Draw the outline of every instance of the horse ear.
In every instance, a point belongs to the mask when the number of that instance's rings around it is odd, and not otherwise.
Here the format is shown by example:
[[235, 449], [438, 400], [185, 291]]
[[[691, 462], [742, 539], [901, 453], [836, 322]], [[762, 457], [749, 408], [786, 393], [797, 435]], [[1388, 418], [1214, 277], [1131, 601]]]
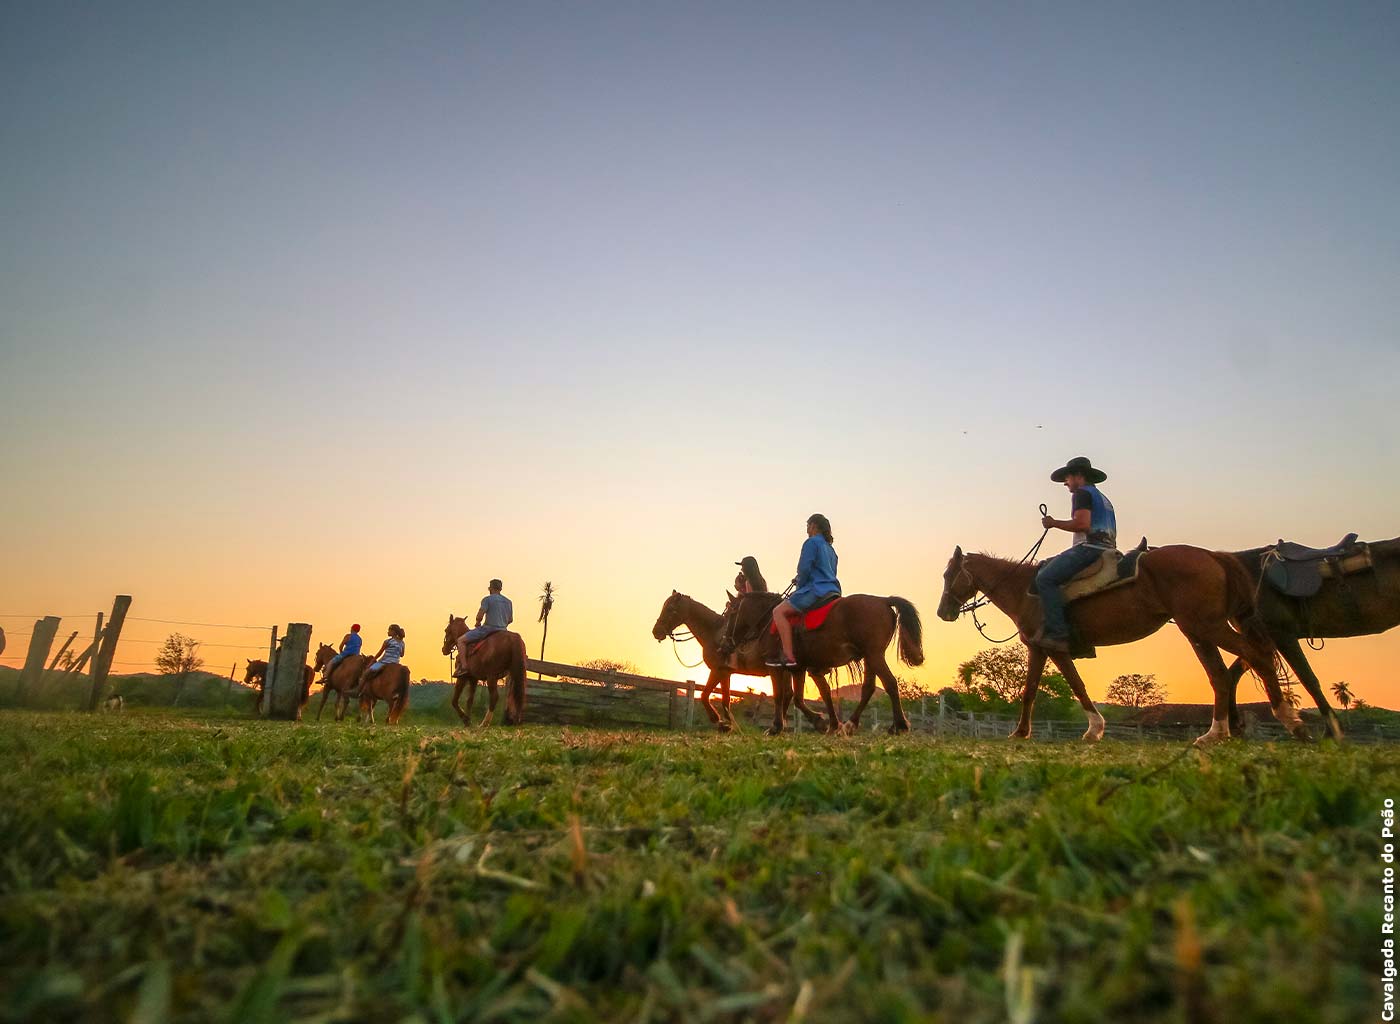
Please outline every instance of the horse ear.
[[954, 562], [960, 564], [964, 556], [960, 545], [955, 547], [954, 558]]
[[673, 597], [678, 596], [679, 596], [679, 592], [677, 590], [673, 589], [672, 595]]
[[727, 600], [731, 602], [735, 600], [735, 595], [731, 593], [726, 589], [725, 591]]

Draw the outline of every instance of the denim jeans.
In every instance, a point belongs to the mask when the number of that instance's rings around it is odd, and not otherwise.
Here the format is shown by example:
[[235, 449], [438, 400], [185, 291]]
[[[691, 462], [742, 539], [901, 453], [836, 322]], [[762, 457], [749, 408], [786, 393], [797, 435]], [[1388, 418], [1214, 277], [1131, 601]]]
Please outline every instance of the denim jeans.
[[483, 625], [472, 629], [463, 635], [463, 639], [469, 644], [481, 641], [496, 632], [500, 631], [505, 627], [496, 627], [487, 625]]
[[1079, 573], [1100, 559], [1104, 553], [1104, 549], [1083, 544], [1072, 547], [1051, 559], [1040, 568], [1035, 577], [1035, 585], [1041, 599], [1043, 614], [1043, 634], [1048, 637], [1067, 639], [1069, 631], [1066, 615], [1066, 604], [1061, 587]]

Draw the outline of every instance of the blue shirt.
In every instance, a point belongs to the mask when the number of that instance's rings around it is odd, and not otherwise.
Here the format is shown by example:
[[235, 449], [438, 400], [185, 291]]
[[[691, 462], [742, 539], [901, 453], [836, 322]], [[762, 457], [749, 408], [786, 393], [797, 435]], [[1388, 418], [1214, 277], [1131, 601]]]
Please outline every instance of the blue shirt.
[[1087, 509], [1091, 511], [1090, 528], [1087, 532], [1075, 532], [1073, 545], [1086, 544], [1091, 547], [1110, 549], [1116, 549], [1116, 519], [1112, 503], [1094, 485], [1086, 484], [1073, 494], [1072, 511]]
[[798, 589], [816, 596], [831, 593], [841, 594], [841, 587], [836, 575], [838, 557], [833, 547], [821, 534], [807, 537], [802, 547], [797, 570]]
[[349, 635], [342, 648], [342, 653], [352, 655], [361, 653], [362, 645], [362, 638], [360, 634], [352, 632]]
[[493, 593], [483, 598], [479, 610], [485, 613], [483, 624], [488, 627], [499, 629], [504, 629], [513, 622], [513, 607], [511, 601], [502, 594], [498, 593]]

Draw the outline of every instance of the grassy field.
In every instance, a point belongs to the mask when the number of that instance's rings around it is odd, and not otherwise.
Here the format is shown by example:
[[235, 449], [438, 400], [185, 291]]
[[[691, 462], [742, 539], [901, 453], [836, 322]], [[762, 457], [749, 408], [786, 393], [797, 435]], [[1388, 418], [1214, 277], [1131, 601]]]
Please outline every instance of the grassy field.
[[1358, 1021], [1375, 1019], [1379, 1004], [1379, 811], [1382, 795], [1400, 795], [1400, 760], [1390, 747], [1234, 745], [1204, 755], [1161, 744], [1021, 745], [904, 739], [625, 734], [538, 727], [470, 733], [434, 727], [296, 726], [150, 712], [109, 716], [0, 712], [0, 986], [5, 1020], [555, 1020]]

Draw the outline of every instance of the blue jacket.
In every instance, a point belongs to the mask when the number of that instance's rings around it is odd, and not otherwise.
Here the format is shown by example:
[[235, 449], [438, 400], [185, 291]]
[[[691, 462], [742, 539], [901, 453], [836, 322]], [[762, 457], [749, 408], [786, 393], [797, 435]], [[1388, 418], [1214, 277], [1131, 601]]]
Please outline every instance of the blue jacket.
[[831, 544], [819, 534], [807, 538], [802, 547], [797, 570], [797, 589], [792, 596], [801, 599], [841, 593], [841, 586], [836, 574], [838, 558]]

